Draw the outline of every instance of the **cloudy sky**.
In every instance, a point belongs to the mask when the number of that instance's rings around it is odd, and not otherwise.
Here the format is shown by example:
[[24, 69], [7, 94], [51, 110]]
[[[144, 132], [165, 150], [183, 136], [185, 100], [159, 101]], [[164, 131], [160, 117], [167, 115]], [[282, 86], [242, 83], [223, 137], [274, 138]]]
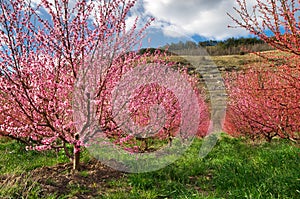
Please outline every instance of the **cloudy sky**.
[[[228, 25], [235, 25], [231, 19], [227, 16], [227, 12], [235, 16], [235, 13], [232, 7], [237, 6], [236, 0], [137, 0], [135, 7], [131, 11], [131, 16], [127, 18], [128, 30], [138, 16], [143, 25], [143, 19], [148, 19], [153, 16], [155, 20], [148, 31], [149, 38], [151, 38], [151, 44], [148, 45], [157, 47], [164, 45], [167, 43], [189, 40], [193, 40], [197, 42], [201, 40], [222, 40], [233, 37], [249, 36], [248, 32], [240, 28], [228, 28]], [[249, 7], [253, 6], [256, 0], [246, 0]], [[76, 0], [70, 0], [70, 6], [74, 6]], [[148, 39], [145, 39], [144, 46], [147, 45]], [[37, 3], [42, 0], [31, 0]]]
[[[226, 13], [228, 12], [234, 15], [233, 7], [236, 6], [235, 0], [138, 0], [136, 5], [132, 12], [132, 16], [128, 18], [128, 24], [134, 21], [135, 17], [145, 18], [151, 16], [156, 19], [149, 31], [150, 36], [154, 45], [161, 45], [158, 43], [166, 42], [170, 42], [183, 39], [181, 38], [200, 40], [211, 39], [222, 40], [231, 37], [249, 36], [248, 32], [240, 28], [228, 28], [228, 25], [235, 25]], [[247, 2], [249, 6], [253, 5], [254, 0], [248, 0]]]

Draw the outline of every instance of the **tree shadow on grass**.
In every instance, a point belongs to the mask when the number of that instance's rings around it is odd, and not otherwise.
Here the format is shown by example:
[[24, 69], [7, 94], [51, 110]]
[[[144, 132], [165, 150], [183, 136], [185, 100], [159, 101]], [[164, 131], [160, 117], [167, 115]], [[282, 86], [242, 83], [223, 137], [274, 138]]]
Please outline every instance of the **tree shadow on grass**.
[[[2, 190], [0, 196], [4, 194], [3, 190], [6, 190], [6, 193], [14, 196], [26, 197], [33, 194], [37, 197], [45, 198], [50, 196], [61, 197], [89, 198], [93, 198], [101, 195], [101, 193], [105, 193], [107, 189], [111, 189], [108, 181], [119, 179], [125, 176], [125, 173], [120, 172], [110, 168], [93, 159], [86, 163], [81, 163], [79, 171], [73, 172], [71, 163], [54, 165], [56, 166], [38, 168], [29, 172], [18, 175], [4, 175], [0, 176], [0, 187]], [[36, 193], [31, 193], [35, 190]]]

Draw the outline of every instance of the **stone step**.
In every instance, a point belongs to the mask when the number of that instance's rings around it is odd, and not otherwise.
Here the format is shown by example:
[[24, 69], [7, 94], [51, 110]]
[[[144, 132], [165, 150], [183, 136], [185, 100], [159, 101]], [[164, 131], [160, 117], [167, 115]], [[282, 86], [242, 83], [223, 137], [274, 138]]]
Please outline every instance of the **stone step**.
[[216, 118], [217, 117], [222, 117], [226, 108], [226, 107], [228, 96], [226, 92], [223, 78], [220, 74], [226, 69], [223, 67], [218, 67], [214, 65], [200, 65], [195, 68], [195, 72], [201, 75], [201, 82], [205, 84], [206, 86], [206, 90], [209, 94], [208, 99], [211, 103], [212, 107], [212, 116]]

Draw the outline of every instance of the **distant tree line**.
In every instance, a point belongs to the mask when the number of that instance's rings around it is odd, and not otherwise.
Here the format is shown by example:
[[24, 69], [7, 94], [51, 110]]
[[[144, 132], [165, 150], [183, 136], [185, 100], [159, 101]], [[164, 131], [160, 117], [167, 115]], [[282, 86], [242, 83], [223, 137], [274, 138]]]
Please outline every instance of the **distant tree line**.
[[199, 41], [198, 45], [203, 47], [210, 46], [222, 46], [226, 48], [231, 47], [242, 45], [249, 45], [260, 44], [264, 44], [265, 42], [259, 39], [254, 37], [252, 38], [232, 38], [234, 37], [221, 41], [212, 40], [200, 42]]
[[264, 51], [273, 49], [273, 48], [260, 39], [253, 37], [255, 38], [245, 38], [241, 37], [243, 38], [229, 38], [225, 40], [221, 41], [213, 40], [201, 41], [197, 43], [192, 41], [181, 42], [168, 44], [163, 48], [175, 52], [181, 51], [183, 52], [188, 50], [191, 51], [201, 48], [204, 48], [207, 52], [208, 54], [213, 56], [216, 55], [227, 55], [238, 54], [242, 55], [248, 53], [246, 52], [251, 52]]

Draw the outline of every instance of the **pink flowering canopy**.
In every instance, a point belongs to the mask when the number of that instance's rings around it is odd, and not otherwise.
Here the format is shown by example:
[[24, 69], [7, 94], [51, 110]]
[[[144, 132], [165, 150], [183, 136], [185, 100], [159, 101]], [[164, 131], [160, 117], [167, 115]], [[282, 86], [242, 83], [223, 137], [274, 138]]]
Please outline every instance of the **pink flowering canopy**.
[[[30, 150], [64, 149], [68, 157], [74, 161], [74, 169], [78, 169], [79, 153], [82, 146], [90, 146], [100, 139], [104, 138], [115, 146], [120, 146], [131, 152], [140, 150], [135, 138], [152, 136], [162, 139], [177, 137], [181, 139], [191, 139], [200, 129], [201, 135], [205, 135], [209, 122], [208, 106], [204, 102], [204, 97], [197, 87], [197, 79], [187, 75], [186, 70], [179, 73], [170, 70], [174, 64], [168, 61], [165, 54], [158, 51], [152, 56], [148, 53], [141, 55], [133, 51], [139, 45], [145, 30], [153, 19], [149, 19], [142, 27], [138, 29], [138, 18], [131, 27], [127, 27], [126, 20], [131, 8], [135, 5], [136, 0], [127, 0], [109, 1], [103, 0], [93, 1], [79, 0], [73, 5], [74, 1], [42, 0], [34, 4], [26, 1], [16, 0], [0, 1], [0, 61], [0, 134], [25, 142]], [[136, 73], [141, 65], [146, 74]], [[73, 152], [68, 150], [68, 145], [74, 146]], [[142, 81], [147, 76], [153, 78]], [[169, 71], [166, 75], [162, 70]], [[135, 82], [140, 85], [135, 88]]]
[[283, 0], [279, 1], [273, 0], [256, 0], [253, 7], [250, 7], [246, 0], [236, 0], [238, 6], [234, 8], [239, 17], [234, 17], [230, 13], [229, 15], [238, 26], [247, 30], [278, 50], [267, 53], [255, 53], [262, 58], [262, 62], [256, 65], [250, 65], [248, 70], [228, 75], [226, 79], [227, 87], [229, 92], [230, 100], [227, 117], [224, 127], [229, 133], [246, 135], [254, 138], [261, 137], [266, 138], [269, 142], [275, 136], [295, 141], [299, 141], [300, 123], [300, 83], [300, 69], [299, 65], [300, 47], [300, 23], [299, 19], [300, 9], [300, 0]]
[[[125, 62], [131, 62], [138, 59], [137, 55], [127, 56], [121, 61], [118, 57], [134, 47], [139, 41], [145, 28], [150, 24], [148, 23], [140, 30], [136, 30], [136, 26], [126, 30], [125, 20], [130, 8], [135, 5], [135, 1], [122, 0], [118, 1], [109, 1], [101, 0], [96, 3], [89, 1], [81, 0], [71, 7], [69, 1], [49, 1], [43, 0], [36, 4], [31, 4], [26, 1], [1, 1], [0, 12], [0, 43], [1, 47], [0, 56], [1, 61], [0, 70], [0, 100], [2, 104], [0, 108], [1, 118], [0, 128], [1, 134], [26, 142], [30, 149], [38, 150], [66, 148], [66, 142], [75, 146], [81, 146], [80, 140], [75, 135], [79, 130], [75, 128], [72, 114], [73, 110], [72, 103], [74, 86], [81, 68], [85, 67], [87, 57], [94, 56], [96, 49], [99, 57], [103, 56], [103, 63], [106, 67], [102, 77], [108, 80], [110, 74], [115, 68], [122, 69]], [[105, 96], [105, 89], [99, 88], [99, 93]], [[109, 81], [118, 81], [116, 76]]]
[[[198, 92], [197, 88], [192, 86], [191, 81], [195, 78], [188, 78], [187, 73], [180, 73], [169, 67], [171, 63], [167, 63], [160, 61], [153, 63], [147, 63], [143, 60], [134, 67], [127, 70], [117, 83], [113, 86], [107, 84], [106, 88], [112, 88], [108, 91], [112, 95], [105, 95], [107, 101], [101, 100], [99, 101], [87, 100], [88, 96], [83, 94], [87, 92], [90, 94], [95, 95], [93, 83], [98, 77], [94, 72], [101, 68], [97, 64], [92, 66], [93, 70], [89, 70], [85, 74], [84, 78], [79, 81], [76, 87], [74, 103], [77, 107], [74, 108], [78, 123], [79, 129], [86, 129], [80, 133], [85, 144], [93, 155], [110, 166], [116, 169], [128, 172], [146, 172], [159, 169], [175, 161], [189, 146], [193, 138], [198, 132], [200, 126], [202, 126], [202, 130], [208, 132], [209, 118], [208, 106], [205, 104], [203, 96]], [[162, 147], [151, 153], [145, 152], [140, 153], [141, 149], [138, 140], [148, 138], [165, 140], [166, 139], [172, 139], [172, 143], [170, 147]], [[100, 118], [101, 115], [93, 113], [95, 109], [99, 108], [99, 102], [103, 102], [101, 114], [107, 114], [107, 117]], [[111, 159], [117, 160], [119, 164], [114, 161], [111, 163]], [[112, 75], [118, 74], [115, 71]]]

